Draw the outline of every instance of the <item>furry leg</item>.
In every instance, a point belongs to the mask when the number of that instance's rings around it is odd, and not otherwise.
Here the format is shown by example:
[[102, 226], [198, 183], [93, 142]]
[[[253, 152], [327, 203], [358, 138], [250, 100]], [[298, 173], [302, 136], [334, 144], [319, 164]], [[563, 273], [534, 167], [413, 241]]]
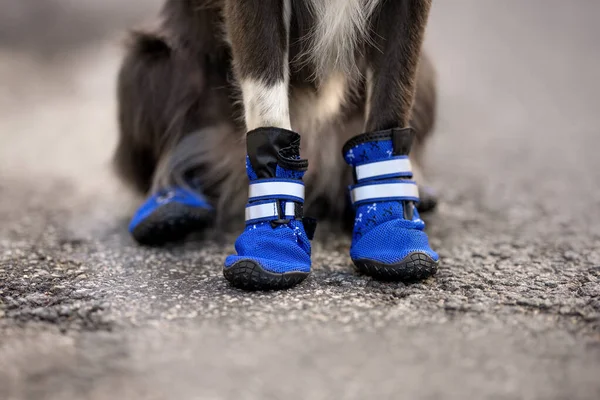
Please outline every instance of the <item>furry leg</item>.
[[227, 30], [231, 40], [234, 70], [241, 87], [245, 112], [247, 155], [246, 170], [250, 184], [248, 201], [245, 211], [246, 228], [235, 242], [236, 253], [225, 260], [224, 275], [233, 286], [248, 290], [268, 290], [285, 289], [300, 283], [309, 275], [311, 268], [311, 244], [314, 222], [303, 219], [304, 185], [302, 179], [309, 163], [300, 158], [300, 135], [290, 130], [289, 99], [289, 68], [288, 61], [291, 0], [226, 0], [225, 18]]
[[[194, 73], [201, 79], [195, 79], [192, 71], [186, 71], [185, 63], [179, 66], [181, 75], [174, 73], [177, 66], [171, 48], [164, 37], [149, 33], [137, 33], [133, 37], [129, 52], [121, 68], [118, 85], [120, 136], [115, 158], [116, 167], [123, 177], [142, 191], [149, 192], [149, 196], [134, 215], [129, 226], [130, 233], [140, 244], [159, 245], [185, 237], [190, 232], [202, 229], [211, 223], [214, 217], [213, 207], [202, 193], [201, 187], [186, 179], [193, 165], [182, 165], [180, 140], [190, 133], [189, 117], [171, 108], [182, 105], [176, 96], [190, 97], [190, 93], [196, 92], [195, 97], [202, 98], [203, 87], [192, 83], [203, 82], [203, 69]], [[183, 82], [192, 84], [182, 86]]]
[[366, 121], [366, 131], [368, 132], [408, 126], [415, 95], [417, 71], [425, 29], [432, 0], [399, 0], [384, 3], [382, 8], [374, 20], [373, 44], [369, 52], [369, 74], [371, 78], [368, 82], [368, 113]]
[[291, 14], [291, 0], [226, 0], [226, 28], [230, 38], [235, 72], [241, 87], [245, 114], [246, 127], [248, 131], [263, 127], [276, 127], [291, 130], [289, 111], [289, 33]]
[[419, 200], [419, 189], [415, 180], [410, 155], [415, 135], [414, 130], [408, 126], [415, 94], [417, 71], [424, 31], [430, 7], [430, 0], [399, 0], [384, 3], [374, 21], [374, 45], [370, 53], [367, 80], [367, 105], [366, 132], [351, 139], [346, 143], [343, 150], [344, 158], [354, 169], [355, 184], [351, 188], [351, 198], [356, 211], [350, 255], [357, 268], [362, 272], [378, 279], [410, 281], [423, 279], [435, 274], [439, 257], [430, 247], [424, 224], [414, 206]]

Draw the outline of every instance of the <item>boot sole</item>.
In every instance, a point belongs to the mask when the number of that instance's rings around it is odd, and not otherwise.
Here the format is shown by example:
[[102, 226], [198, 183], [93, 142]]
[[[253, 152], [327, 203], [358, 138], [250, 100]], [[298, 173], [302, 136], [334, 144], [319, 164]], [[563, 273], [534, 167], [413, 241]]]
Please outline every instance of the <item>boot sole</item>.
[[363, 259], [353, 261], [359, 272], [372, 277], [377, 280], [388, 281], [414, 282], [423, 280], [436, 274], [438, 267], [438, 262], [434, 260], [427, 254], [420, 252], [415, 252], [410, 254], [397, 264], [384, 264], [373, 260]]
[[281, 290], [288, 289], [300, 283], [306, 279], [310, 273], [306, 272], [291, 272], [280, 274], [275, 273], [264, 270], [258, 263], [250, 260], [242, 260], [235, 263], [230, 267], [224, 268], [223, 272], [225, 277], [230, 283], [234, 287], [248, 291], [258, 291]]
[[135, 240], [140, 244], [150, 246], [160, 246], [170, 242], [178, 241], [184, 238], [189, 234], [207, 227], [212, 224], [214, 217], [214, 211], [209, 209], [188, 206], [182, 204], [172, 203], [160, 207], [136, 226], [131, 233]]

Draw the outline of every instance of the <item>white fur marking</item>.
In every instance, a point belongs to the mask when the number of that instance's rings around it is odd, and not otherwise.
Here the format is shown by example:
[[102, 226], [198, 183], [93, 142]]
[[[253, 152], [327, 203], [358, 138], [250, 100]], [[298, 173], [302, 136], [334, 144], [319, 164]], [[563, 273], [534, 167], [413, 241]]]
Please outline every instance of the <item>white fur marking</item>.
[[318, 120], [324, 121], [338, 114], [345, 100], [346, 95], [347, 83], [346, 76], [341, 73], [334, 73], [319, 87], [317, 96], [318, 96], [316, 115]]
[[313, 89], [297, 89], [292, 91], [291, 110], [292, 126], [297, 130], [304, 133], [311, 131], [318, 130], [318, 125], [328, 123], [333, 119], [339, 116], [340, 111], [346, 100], [347, 96], [347, 80], [346, 76], [340, 73], [332, 73], [315, 92]]
[[246, 127], [248, 131], [261, 127], [276, 127], [290, 130], [291, 126], [289, 110], [289, 28], [291, 20], [291, 0], [283, 0], [283, 14], [282, 16], [288, 41], [284, 50], [283, 61], [283, 72], [284, 80], [274, 85], [268, 85], [258, 80], [250, 79], [246, 79], [242, 80], [241, 85], [242, 94], [245, 112]]
[[269, 86], [257, 80], [244, 80], [241, 84], [244, 104], [246, 125], [248, 131], [261, 127], [275, 127], [287, 129], [291, 129], [289, 110], [288, 87], [287, 81], [278, 83], [273, 86]]
[[315, 19], [315, 26], [310, 38], [312, 48], [307, 56], [317, 69], [317, 78], [325, 76], [331, 71], [337, 69], [345, 73], [351, 73], [356, 72], [355, 53], [360, 42], [369, 38], [368, 25], [369, 19], [381, 0], [307, 0], [312, 13]]

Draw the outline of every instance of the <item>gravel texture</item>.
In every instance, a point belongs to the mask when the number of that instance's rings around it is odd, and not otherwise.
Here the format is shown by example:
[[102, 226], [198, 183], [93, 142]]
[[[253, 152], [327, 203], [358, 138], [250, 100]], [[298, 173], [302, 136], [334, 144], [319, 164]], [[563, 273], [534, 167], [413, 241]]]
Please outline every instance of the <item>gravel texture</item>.
[[81, 20], [92, 11], [111, 20], [104, 31], [96, 25], [78, 41], [55, 31], [55, 43], [40, 55], [35, 51], [47, 26], [21, 31], [17, 23], [0, 41], [0, 343], [0, 399], [466, 399], [599, 399], [600, 393], [600, 141], [598, 105], [600, 57], [598, 41], [600, 4], [592, 1], [526, 0], [458, 0], [434, 3], [427, 43], [439, 69], [440, 101], [438, 130], [428, 152], [430, 179], [443, 197], [438, 211], [427, 218], [431, 242], [442, 258], [438, 275], [420, 284], [380, 283], [355, 273], [348, 255], [349, 237], [324, 228], [317, 232], [312, 276], [295, 289], [283, 292], [250, 294], [230, 288], [220, 272], [224, 258], [233, 248], [234, 237], [221, 237], [209, 232], [165, 249], [140, 248], [126, 233], [127, 220], [138, 201], [113, 178], [108, 163], [115, 141], [114, 80], [120, 54], [118, 40], [123, 26], [153, 14], [156, 1], [120, 10], [119, 2], [107, 1], [101, 11], [81, 5], [77, 9], [78, 30], [86, 26]]

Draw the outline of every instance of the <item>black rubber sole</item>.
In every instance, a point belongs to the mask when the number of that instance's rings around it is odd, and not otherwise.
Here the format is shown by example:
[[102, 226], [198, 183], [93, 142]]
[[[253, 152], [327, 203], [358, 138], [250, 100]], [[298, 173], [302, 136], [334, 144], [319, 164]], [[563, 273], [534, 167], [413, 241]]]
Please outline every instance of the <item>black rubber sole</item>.
[[356, 268], [362, 273], [378, 280], [389, 281], [414, 282], [423, 280], [432, 276], [437, 272], [438, 266], [438, 262], [434, 260], [426, 254], [421, 252], [416, 252], [410, 254], [399, 263], [392, 265], [380, 263], [372, 260], [364, 259], [354, 261]]
[[167, 243], [181, 240], [189, 234], [207, 227], [212, 224], [214, 217], [214, 212], [213, 210], [187, 206], [179, 203], [170, 203], [159, 208], [135, 227], [131, 233], [136, 241], [142, 245], [153, 246], [159, 246]]
[[257, 263], [250, 260], [242, 260], [237, 262], [230, 267], [223, 270], [224, 275], [231, 285], [237, 288], [249, 291], [258, 291], [281, 290], [288, 289], [302, 282], [308, 277], [310, 273], [300, 272], [292, 272], [280, 274], [270, 272], [265, 270]]

